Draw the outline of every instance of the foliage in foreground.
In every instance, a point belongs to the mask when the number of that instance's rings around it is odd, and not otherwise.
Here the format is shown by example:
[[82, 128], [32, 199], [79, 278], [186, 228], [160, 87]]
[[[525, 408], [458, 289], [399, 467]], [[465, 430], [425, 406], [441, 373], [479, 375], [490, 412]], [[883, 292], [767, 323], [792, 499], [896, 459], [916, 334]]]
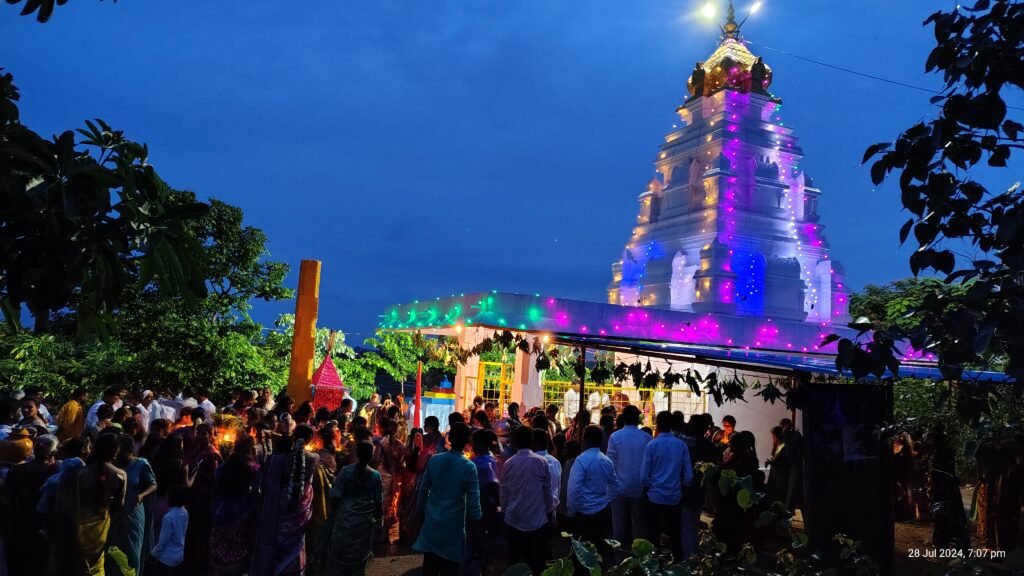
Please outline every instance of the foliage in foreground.
[[[571, 539], [570, 554], [566, 557], [556, 559], [542, 572], [542, 576], [573, 576], [577, 562], [593, 576], [725, 576], [756, 573], [766, 576], [803, 576], [809, 574], [848, 574], [852, 576], [875, 576], [880, 572], [872, 560], [858, 551], [856, 541], [839, 534], [832, 540], [838, 552], [834, 561], [827, 561], [799, 546], [784, 549], [767, 561], [759, 561], [758, 554], [751, 545], [745, 545], [735, 557], [725, 558], [725, 545], [717, 541], [711, 530], [705, 530], [701, 533], [699, 553], [681, 563], [646, 539], [635, 539], [630, 548], [630, 555], [618, 565], [602, 566], [602, 559], [595, 546], [591, 543], [563, 534]], [[526, 564], [516, 564], [505, 570], [505, 576], [529, 576], [531, 572]], [[607, 540], [614, 550], [620, 548], [620, 542]]]
[[[979, 0], [973, 5], [935, 12], [923, 22], [934, 29], [936, 44], [925, 64], [926, 71], [943, 74], [946, 87], [931, 103], [941, 105], [936, 118], [905, 129], [894, 142], [871, 145], [864, 154], [864, 163], [881, 153], [871, 167], [871, 180], [878, 186], [890, 175], [897, 175], [902, 204], [911, 215], [898, 234], [901, 244], [912, 237], [917, 247], [908, 261], [913, 275], [930, 270], [943, 275], [947, 284], [960, 283], [963, 292], [951, 296], [940, 290], [926, 294], [908, 314], [914, 317], [914, 329], [909, 331], [897, 324], [876, 332], [871, 342], [862, 345], [863, 352], [876, 358], [897, 350], [894, 343], [907, 339], [915, 349], [933, 351], [946, 378], [960, 379], [966, 366], [983, 366], [993, 357], [1005, 360], [1000, 369], [1016, 379], [1015, 396], [1024, 395], [1024, 325], [1019, 320], [1024, 314], [1024, 194], [1019, 183], [1004, 182], [994, 191], [976, 179], [979, 174], [1000, 173], [983, 167], [1005, 168], [1014, 150], [1024, 149], [1024, 125], [1012, 118], [1003, 94], [1024, 88], [1024, 4], [1011, 0]], [[965, 243], [976, 253], [959, 257], [952, 251]], [[848, 355], [851, 359], [862, 355], [853, 350]]]
[[11, 75], [0, 70], [0, 313], [11, 327], [19, 323], [23, 306], [32, 315], [36, 332], [46, 332], [52, 313], [73, 309], [79, 331], [106, 336], [110, 317], [126, 296], [154, 283], [163, 295], [202, 299], [207, 294], [201, 259], [202, 250], [188, 223], [205, 214], [210, 206], [194, 200], [175, 202], [174, 194], [149, 163], [147, 146], [131, 141], [102, 121], [86, 122], [87, 129], [68, 130], [48, 140], [21, 123], [18, 106], [20, 95]]

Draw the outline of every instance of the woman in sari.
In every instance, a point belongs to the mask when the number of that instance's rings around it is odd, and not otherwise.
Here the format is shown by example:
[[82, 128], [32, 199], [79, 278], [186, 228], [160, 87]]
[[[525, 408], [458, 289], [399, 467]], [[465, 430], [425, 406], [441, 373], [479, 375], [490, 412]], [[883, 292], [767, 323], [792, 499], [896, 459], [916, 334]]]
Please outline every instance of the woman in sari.
[[118, 436], [111, 434], [103, 434], [98, 436], [88, 464], [84, 467], [69, 470], [63, 475], [58, 489], [55, 512], [52, 549], [61, 553], [51, 555], [51, 574], [79, 576], [79, 575], [100, 576], [104, 574], [104, 559], [112, 516], [119, 513], [124, 504], [127, 479], [125, 472], [113, 465], [119, 450]]
[[[126, 556], [130, 567], [135, 569], [137, 575], [141, 576], [145, 561], [153, 542], [152, 517], [152, 508], [149, 496], [155, 492], [157, 487], [155, 475], [147, 459], [135, 457], [133, 452], [135, 443], [133, 438], [125, 433], [117, 436], [119, 444], [118, 456], [115, 462], [116, 466], [124, 471], [127, 481], [125, 505], [113, 520], [108, 545], [118, 547]], [[120, 576], [120, 569], [112, 563], [107, 566], [107, 573], [112, 576]]]
[[273, 426], [264, 420], [256, 423], [253, 427], [253, 432], [255, 440], [255, 449], [256, 463], [261, 467], [265, 465], [273, 453], [273, 438], [274, 440]]
[[400, 521], [399, 526], [399, 542], [404, 545], [411, 545], [418, 535], [422, 520], [418, 512], [417, 496], [421, 477], [425, 468], [426, 458], [421, 458], [425, 451], [423, 430], [419, 428], [413, 428], [410, 434], [409, 445], [405, 461], [405, 467], [401, 484], [398, 513]]
[[258, 511], [259, 479], [259, 466], [256, 461], [255, 442], [250, 436], [240, 436], [235, 443], [233, 449], [223, 465], [217, 468], [213, 504], [213, 522], [209, 542], [211, 566], [217, 576], [239, 576], [245, 572], [251, 559], [254, 518]]
[[307, 426], [298, 426], [291, 439], [284, 439], [269, 461], [262, 475], [263, 497], [250, 576], [296, 576], [304, 574], [306, 562], [305, 543], [305, 528], [311, 518], [313, 495], [312, 482], [319, 460], [317, 455], [305, 449], [314, 437], [314, 430]]
[[322, 537], [328, 542], [320, 572], [321, 576], [362, 576], [372, 552], [374, 528], [380, 525], [383, 515], [382, 503], [383, 499], [381, 477], [377, 471], [369, 467], [374, 451], [373, 444], [359, 443], [356, 447], [357, 463], [346, 466], [342, 469], [335, 480], [330, 493], [334, 512], [326, 525], [328, 529], [324, 531]]
[[390, 533], [397, 520], [398, 498], [401, 491], [401, 485], [404, 473], [406, 454], [406, 445], [397, 438], [398, 424], [395, 420], [386, 417], [383, 422], [384, 437], [381, 441], [380, 448], [384, 456], [382, 463], [391, 479], [390, 485], [384, 496], [385, 518], [384, 527], [386, 544], [390, 544]]
[[[317, 541], [331, 512], [330, 492], [337, 472], [338, 454], [337, 448], [341, 441], [341, 435], [336, 421], [328, 420], [318, 432], [318, 443], [320, 447], [316, 452], [319, 459], [312, 481], [313, 496], [310, 520], [306, 528], [306, 552], [309, 559], [321, 554], [324, 543]], [[306, 576], [316, 576], [315, 562], [308, 562]]]
[[215, 487], [216, 470], [224, 461], [213, 442], [213, 428], [208, 424], [200, 424], [195, 427], [194, 447], [185, 457], [191, 489], [186, 507], [189, 517], [185, 551], [184, 573], [197, 576], [207, 574], [210, 563], [209, 543], [212, 527], [213, 496]]

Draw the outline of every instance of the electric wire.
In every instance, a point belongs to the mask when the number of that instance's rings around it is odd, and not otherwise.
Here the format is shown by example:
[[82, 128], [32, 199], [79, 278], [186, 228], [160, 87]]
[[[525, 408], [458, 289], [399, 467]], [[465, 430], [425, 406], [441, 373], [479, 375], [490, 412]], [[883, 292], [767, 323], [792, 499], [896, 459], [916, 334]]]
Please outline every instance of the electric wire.
[[[929, 93], [935, 95], [945, 95], [945, 92], [919, 86], [908, 83], [866, 73], [806, 57], [762, 44], [744, 40], [744, 42], [751, 45], [800, 60], [831, 69], [878, 81], [906, 88]], [[1024, 110], [1024, 108], [1020, 107], [1007, 105], [1007, 108], [1017, 110]]]

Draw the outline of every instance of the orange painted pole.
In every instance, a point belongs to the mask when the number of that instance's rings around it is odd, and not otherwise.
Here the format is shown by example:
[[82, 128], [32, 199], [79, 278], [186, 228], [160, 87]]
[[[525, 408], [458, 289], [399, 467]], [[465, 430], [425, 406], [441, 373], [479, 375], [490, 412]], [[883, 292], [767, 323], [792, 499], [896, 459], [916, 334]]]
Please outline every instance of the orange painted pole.
[[415, 399], [415, 410], [414, 427], [420, 428], [422, 419], [421, 415], [422, 399], [422, 371], [423, 365], [422, 361], [418, 363], [416, 380]]
[[302, 260], [300, 267], [290, 368], [287, 391], [297, 406], [312, 399], [311, 380], [314, 370], [315, 338], [318, 309], [321, 262], [314, 260]]

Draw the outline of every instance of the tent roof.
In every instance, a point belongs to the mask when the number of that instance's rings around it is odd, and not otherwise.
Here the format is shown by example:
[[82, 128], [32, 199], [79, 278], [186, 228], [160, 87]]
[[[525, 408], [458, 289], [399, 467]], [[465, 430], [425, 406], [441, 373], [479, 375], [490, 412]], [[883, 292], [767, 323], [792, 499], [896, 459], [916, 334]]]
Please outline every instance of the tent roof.
[[[804, 373], [843, 376], [836, 367], [834, 355], [797, 352], [784, 352], [767, 350], [705, 346], [653, 341], [626, 341], [611, 339], [558, 337], [555, 342], [568, 345], [591, 347], [597, 349], [652, 356], [683, 361], [780, 374]], [[904, 360], [899, 367], [899, 377], [939, 380], [943, 379], [942, 373], [934, 363]], [[971, 381], [1010, 382], [1010, 378], [1005, 373], [980, 371], [965, 371], [962, 380]], [[886, 371], [882, 378], [893, 378], [892, 372]]]

